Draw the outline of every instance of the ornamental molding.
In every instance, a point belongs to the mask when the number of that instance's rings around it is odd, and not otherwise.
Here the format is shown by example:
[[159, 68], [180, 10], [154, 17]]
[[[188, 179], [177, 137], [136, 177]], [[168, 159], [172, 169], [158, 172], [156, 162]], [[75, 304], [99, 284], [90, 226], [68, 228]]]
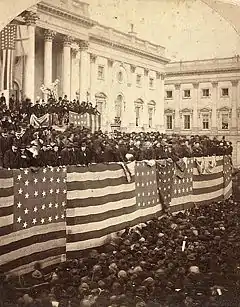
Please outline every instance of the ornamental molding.
[[49, 4], [41, 3], [40, 2], [37, 6], [38, 10], [45, 14], [48, 13], [48, 14], [53, 16], [56, 17], [56, 16], [62, 19], [64, 19], [71, 22], [71, 21], [82, 25], [87, 28], [91, 28], [96, 25], [99, 24], [89, 18], [77, 15], [78, 14], [71, 13], [63, 8], [59, 9]]
[[149, 73], [149, 69], [145, 68], [144, 69], [144, 76], [146, 76], [147, 77]]
[[136, 69], [136, 66], [134, 65], [130, 65], [131, 73], [135, 73]]
[[239, 83], [239, 80], [233, 80], [231, 81], [232, 85], [233, 86], [237, 87]]
[[236, 72], [240, 72], [240, 68], [238, 67], [233, 67], [231, 68], [223, 68], [204, 70], [198, 70], [184, 71], [168, 72], [166, 73], [167, 77], [171, 77], [189, 75], [197, 75], [195, 74], [202, 75], [212, 73], [227, 73]]
[[180, 112], [180, 117], [182, 118], [183, 113], [184, 114], [188, 115], [189, 113], [192, 117], [193, 111], [193, 109], [187, 108], [183, 108], [185, 109], [181, 109]]
[[78, 43], [80, 51], [86, 51], [87, 50], [89, 46], [89, 42], [86, 40], [80, 40]]
[[219, 108], [217, 110], [217, 114], [219, 119], [220, 117], [220, 115], [225, 113], [226, 115], [227, 113], [230, 119], [232, 115], [232, 109], [230, 107], [224, 106], [225, 107]]
[[180, 90], [181, 86], [181, 84], [174, 84], [176, 90]]
[[111, 40], [106, 38], [100, 37], [96, 35], [90, 33], [89, 36], [90, 41], [91, 41], [100, 45], [109, 47], [109, 48], [123, 51], [132, 54], [146, 58], [158, 63], [159, 65], [159, 62], [166, 63], [168, 63], [168, 60], [164, 57], [150, 53], [149, 51], [142, 50], [138, 48], [133, 47], [128, 45], [122, 44], [119, 42], [114, 42]]
[[166, 108], [164, 111], [165, 114], [175, 114], [175, 110], [171, 108]]
[[64, 45], [66, 47], [71, 47], [72, 43], [74, 42], [74, 38], [72, 36], [66, 35], [62, 35], [63, 46]]
[[108, 59], [108, 66], [111, 67], [113, 66], [114, 62], [114, 60], [112, 59]]
[[202, 115], [205, 114], [209, 114], [211, 119], [212, 114], [212, 109], [210, 108], [205, 107], [205, 108], [198, 109], [198, 116], [200, 119]]
[[90, 63], [95, 63], [97, 58], [97, 55], [96, 55], [92, 53], [90, 53]]
[[53, 31], [54, 30], [44, 29], [43, 36], [44, 34], [44, 39], [45, 41], [49, 41], [51, 42], [54, 38], [56, 36], [57, 32]]
[[39, 17], [36, 12], [34, 12], [30, 10], [25, 10], [27, 11], [24, 11], [21, 15], [23, 18], [27, 26], [31, 26], [32, 24], [32, 26], [36, 25], [36, 21], [40, 18]]

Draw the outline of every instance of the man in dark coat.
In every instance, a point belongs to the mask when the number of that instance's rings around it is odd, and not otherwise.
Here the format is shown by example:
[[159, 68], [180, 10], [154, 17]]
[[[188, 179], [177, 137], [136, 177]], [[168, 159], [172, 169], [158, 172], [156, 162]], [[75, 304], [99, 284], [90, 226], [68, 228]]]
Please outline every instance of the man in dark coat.
[[77, 163], [81, 165], [86, 165], [86, 166], [90, 164], [91, 160], [91, 154], [89, 150], [86, 146], [86, 143], [82, 143], [80, 148], [77, 153]]
[[6, 151], [11, 149], [12, 143], [13, 141], [13, 137], [8, 134], [6, 129], [1, 133], [0, 138], [0, 167], [3, 167], [3, 161], [4, 155]]
[[19, 153], [18, 148], [16, 143], [13, 143], [11, 147], [11, 149], [9, 149], [5, 152], [4, 156], [3, 163], [4, 168], [15, 169], [19, 168]]

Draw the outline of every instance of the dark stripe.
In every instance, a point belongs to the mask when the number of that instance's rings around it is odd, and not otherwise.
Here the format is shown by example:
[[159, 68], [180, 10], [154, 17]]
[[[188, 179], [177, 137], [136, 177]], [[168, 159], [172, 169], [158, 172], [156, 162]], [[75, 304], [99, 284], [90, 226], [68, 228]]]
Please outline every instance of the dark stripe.
[[46, 242], [52, 240], [54, 240], [66, 237], [66, 232], [65, 230], [61, 230], [61, 231], [46, 233], [47, 234], [34, 235], [28, 238], [27, 238], [17, 241], [10, 243], [1, 247], [0, 254], [1, 255], [2, 255], [6, 254], [12, 251], [18, 250], [18, 249], [32, 245], [36, 243]]
[[12, 196], [14, 193], [14, 187], [12, 186], [13, 187], [4, 188], [0, 188], [0, 198]]
[[35, 253], [22, 257], [19, 258], [9, 262], [1, 266], [0, 265], [1, 270], [2, 270], [6, 273], [9, 271], [21, 266], [37, 261], [40, 261], [46, 259], [46, 258], [55, 256], [59, 255], [64, 254], [66, 250], [65, 246], [61, 246], [56, 248], [50, 249], [36, 253]]
[[[1, 236], [3, 236], [8, 235], [13, 232], [13, 224], [9, 225], [1, 227], [0, 226], [0, 230]], [[0, 239], [1, 241], [1, 238]]]
[[0, 172], [0, 179], [14, 178], [13, 177], [13, 170], [1, 169]]
[[86, 233], [76, 234], [71, 234], [67, 235], [67, 241], [68, 243], [73, 242], [77, 242], [89, 240], [95, 238], [99, 238], [103, 236], [108, 235], [112, 233], [117, 232], [126, 228], [127, 227], [131, 227], [143, 222], [145, 222], [154, 217], [158, 216], [161, 210], [160, 203], [159, 206], [159, 212], [157, 213], [150, 214], [142, 217], [139, 217], [131, 221], [124, 222], [119, 224], [110, 226], [106, 228], [99, 230], [91, 231]]
[[102, 205], [106, 204], [110, 202], [121, 201], [119, 200], [129, 199], [135, 197], [135, 190], [128, 192], [123, 192], [116, 194], [110, 194], [105, 196], [99, 197], [91, 197], [83, 199], [77, 199], [67, 200], [67, 208], [72, 208], [85, 207], [97, 205]]
[[194, 189], [193, 187], [193, 195], [199, 195], [208, 193], [215, 192], [219, 190], [223, 189], [223, 183], [221, 183], [221, 184], [209, 187], [200, 188]]
[[179, 204], [174, 206], [170, 206], [170, 211], [171, 213], [180, 211], [192, 208], [195, 205], [192, 202], [188, 202], [184, 204]]
[[77, 190], [98, 189], [102, 188], [109, 187], [109, 190], [112, 186], [116, 186], [128, 183], [125, 176], [123, 176], [119, 178], [99, 180], [91, 181], [92, 180], [86, 181], [80, 181], [68, 182], [67, 185], [67, 190], [70, 191]]
[[[13, 214], [13, 206], [9, 206], [11, 207], [4, 207], [0, 208], [0, 215], [1, 217], [11, 215], [9, 214]], [[0, 203], [1, 205], [1, 201], [2, 201], [1, 199]]]
[[73, 225], [79, 225], [93, 223], [103, 221], [107, 219], [124, 215], [132, 213], [135, 211], [136, 211], [136, 204], [134, 204], [130, 207], [127, 207], [115, 210], [110, 210], [103, 213], [97, 214], [92, 214], [85, 216], [81, 216], [71, 217], [67, 218], [67, 224], [68, 226]]
[[221, 170], [220, 172], [212, 174], [197, 175], [193, 175], [193, 181], [205, 181], [212, 180], [216, 179], [221, 178], [223, 177], [223, 173]]
[[117, 164], [118, 163], [113, 163], [109, 164], [105, 163], [107, 164], [101, 164], [89, 165], [88, 167], [82, 166], [69, 166], [67, 169], [67, 173], [74, 173], [72, 172], [81, 173], [92, 172], [94, 173], [106, 171], [114, 171], [122, 169], [121, 165]]

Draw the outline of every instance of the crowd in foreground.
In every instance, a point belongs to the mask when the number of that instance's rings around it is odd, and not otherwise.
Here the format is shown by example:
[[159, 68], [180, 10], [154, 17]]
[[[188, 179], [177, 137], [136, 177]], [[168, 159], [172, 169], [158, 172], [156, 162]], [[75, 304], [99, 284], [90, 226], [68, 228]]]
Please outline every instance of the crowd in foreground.
[[59, 303], [58, 307], [181, 307], [190, 307], [194, 306], [211, 307], [223, 306], [228, 307], [240, 307], [240, 208], [239, 204], [230, 199], [224, 201], [205, 206], [197, 207], [175, 215], [167, 214], [163, 217], [154, 219], [130, 229], [126, 229], [109, 243], [98, 249], [93, 249], [78, 257], [60, 264], [50, 275], [44, 275], [39, 263], [35, 264], [35, 269], [28, 280], [28, 289], [20, 289], [19, 278], [12, 276], [6, 278], [3, 274], [1, 280], [2, 306], [18, 307], [23, 306], [36, 307], [48, 307]]
[[119, 132], [111, 133], [105, 133], [100, 130], [92, 134], [87, 128], [66, 125], [66, 130], [53, 129], [52, 126], [43, 128], [35, 128], [30, 125], [30, 115], [34, 114], [39, 117], [47, 112], [57, 115], [59, 125], [61, 126], [65, 115], [71, 110], [80, 114], [89, 113], [95, 114], [97, 111], [90, 103], [75, 101], [69, 102], [66, 96], [56, 101], [50, 98], [47, 104], [38, 101], [33, 105], [29, 99], [20, 103], [15, 102], [14, 97], [10, 97], [9, 108], [6, 104], [5, 98], [2, 94], [0, 98], [0, 168], [14, 169], [30, 167], [34, 167], [68, 165], [88, 165], [92, 163], [121, 162], [125, 162], [135, 160], [140, 160], [163, 159], [170, 158], [174, 161], [184, 157], [193, 157], [232, 154], [232, 144], [224, 139], [220, 140], [216, 138], [211, 139], [207, 136], [185, 136], [175, 135], [169, 136], [156, 132], [124, 133]]

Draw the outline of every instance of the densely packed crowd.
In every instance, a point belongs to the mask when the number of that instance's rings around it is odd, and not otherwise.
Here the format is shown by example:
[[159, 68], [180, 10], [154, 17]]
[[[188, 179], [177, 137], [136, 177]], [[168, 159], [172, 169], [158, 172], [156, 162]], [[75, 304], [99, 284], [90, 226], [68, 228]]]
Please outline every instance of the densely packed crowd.
[[10, 303], [1, 306], [12, 306], [46, 307], [56, 304], [51, 302], [59, 302], [59, 307], [155, 307], [179, 307], [190, 306], [215, 307], [219, 306], [230, 307], [240, 306], [240, 213], [240, 206], [231, 199], [205, 206], [198, 207], [172, 215], [171, 214], [158, 218], [124, 231], [103, 247], [86, 252], [77, 258], [62, 263], [49, 275], [44, 275], [38, 262], [27, 282], [28, 289], [15, 289], [20, 287], [19, 278], [1, 276], [1, 285], [2, 301]]
[[49, 166], [68, 165], [87, 165], [91, 163], [120, 162], [121, 161], [158, 159], [171, 158], [175, 161], [182, 157], [232, 154], [232, 148], [231, 142], [226, 142], [224, 138], [220, 141], [215, 138], [211, 139], [206, 136], [181, 136], [177, 135], [169, 136], [156, 132], [142, 133], [122, 133], [118, 132], [109, 134], [99, 131], [92, 133], [86, 128], [75, 127], [68, 125], [64, 132], [51, 128], [35, 128], [28, 123], [32, 113], [39, 117], [47, 112], [58, 113], [59, 123], [62, 123], [65, 113], [72, 110], [78, 113], [97, 113], [96, 109], [89, 103], [75, 101], [69, 102], [66, 97], [56, 102], [50, 99], [47, 104], [42, 104], [38, 103], [32, 105], [28, 98], [20, 104], [15, 102], [14, 98], [10, 98], [9, 104], [9, 108], [6, 107], [5, 97], [3, 95], [0, 99], [0, 167], [7, 168], [17, 168]]

